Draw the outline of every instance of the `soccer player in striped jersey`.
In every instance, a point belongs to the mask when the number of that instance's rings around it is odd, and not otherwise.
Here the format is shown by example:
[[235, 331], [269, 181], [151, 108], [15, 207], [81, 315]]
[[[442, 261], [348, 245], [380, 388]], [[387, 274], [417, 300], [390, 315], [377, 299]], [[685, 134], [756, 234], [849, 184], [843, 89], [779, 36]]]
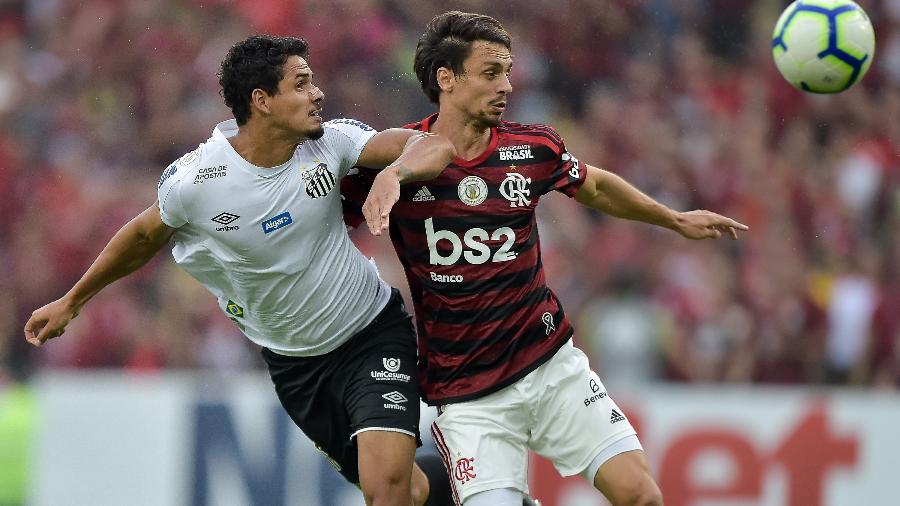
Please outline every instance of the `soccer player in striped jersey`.
[[[374, 235], [388, 229], [410, 286], [419, 331], [419, 376], [425, 400], [439, 409], [432, 430], [451, 477], [456, 501], [467, 506], [518, 505], [527, 491], [527, 453], [529, 449], [552, 460], [562, 476], [581, 474], [615, 505], [661, 505], [662, 495], [650, 472], [636, 433], [622, 410], [614, 403], [584, 354], [572, 344], [574, 330], [555, 293], [546, 285], [534, 208], [545, 194], [555, 190], [610, 215], [667, 227], [690, 239], [733, 237], [747, 226], [709, 211], [676, 212], [651, 199], [618, 176], [577, 160], [552, 126], [515, 123], [502, 120], [512, 89], [509, 77], [512, 62], [510, 37], [499, 22], [487, 16], [453, 11], [434, 17], [419, 41], [413, 66], [426, 96], [440, 108], [438, 113], [408, 127], [416, 130], [443, 134], [454, 143], [458, 155], [436, 179], [408, 185], [389, 197], [373, 189], [362, 211]], [[367, 190], [364, 175], [344, 182], [344, 196], [359, 199]]]

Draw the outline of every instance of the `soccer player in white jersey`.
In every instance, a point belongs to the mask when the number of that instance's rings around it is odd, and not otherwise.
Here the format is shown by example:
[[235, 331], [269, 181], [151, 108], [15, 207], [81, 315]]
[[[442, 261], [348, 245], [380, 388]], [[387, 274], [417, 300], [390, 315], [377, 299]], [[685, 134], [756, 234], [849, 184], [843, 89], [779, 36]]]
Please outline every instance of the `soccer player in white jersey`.
[[[260, 345], [280, 401], [290, 416], [351, 483], [359, 484], [368, 505], [446, 504], [450, 499], [446, 475], [437, 460], [437, 473], [414, 469], [414, 455], [418, 442], [419, 391], [415, 376], [416, 344], [413, 326], [399, 296], [380, 278], [374, 265], [354, 247], [344, 227], [338, 181], [356, 165], [385, 169], [378, 183], [383, 195], [399, 193], [400, 183], [437, 176], [456, 152], [447, 139], [398, 128], [377, 132], [359, 121], [343, 119], [322, 123], [323, 92], [314, 84], [304, 39], [254, 36], [234, 45], [223, 60], [219, 76], [225, 101], [235, 117], [216, 126], [210, 139], [166, 168], [158, 184], [158, 201], [119, 230], [72, 289], [63, 297], [35, 311], [24, 328], [26, 340], [37, 346], [64, 333], [65, 326], [100, 289], [141, 267], [172, 238], [174, 260], [215, 295], [221, 308], [250, 340]], [[368, 208], [378, 214], [377, 199]]]

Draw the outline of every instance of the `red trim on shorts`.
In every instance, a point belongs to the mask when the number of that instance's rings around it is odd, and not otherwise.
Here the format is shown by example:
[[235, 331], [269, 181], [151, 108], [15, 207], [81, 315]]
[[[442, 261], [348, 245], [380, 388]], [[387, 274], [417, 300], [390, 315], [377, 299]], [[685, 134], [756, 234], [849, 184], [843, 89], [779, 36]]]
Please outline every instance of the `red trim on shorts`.
[[432, 424], [432, 433], [436, 446], [444, 461], [445, 466], [447, 470], [450, 483], [453, 494], [454, 503], [458, 506], [462, 506], [462, 502], [461, 502], [452, 471], [453, 470], [451, 453], [446, 443], [443, 435], [438, 426], [436, 420]]

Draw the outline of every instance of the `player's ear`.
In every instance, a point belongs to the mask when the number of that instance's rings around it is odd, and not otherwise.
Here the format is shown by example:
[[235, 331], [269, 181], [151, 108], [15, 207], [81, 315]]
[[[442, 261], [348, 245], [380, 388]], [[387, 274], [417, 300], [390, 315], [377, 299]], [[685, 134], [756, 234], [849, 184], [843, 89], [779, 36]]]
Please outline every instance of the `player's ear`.
[[250, 107], [260, 110], [263, 114], [269, 114], [271, 111], [269, 104], [270, 95], [260, 88], [256, 88], [251, 92]]
[[438, 85], [443, 92], [451, 92], [453, 88], [453, 84], [455, 79], [455, 73], [450, 69], [446, 67], [439, 67], [436, 72], [436, 80]]

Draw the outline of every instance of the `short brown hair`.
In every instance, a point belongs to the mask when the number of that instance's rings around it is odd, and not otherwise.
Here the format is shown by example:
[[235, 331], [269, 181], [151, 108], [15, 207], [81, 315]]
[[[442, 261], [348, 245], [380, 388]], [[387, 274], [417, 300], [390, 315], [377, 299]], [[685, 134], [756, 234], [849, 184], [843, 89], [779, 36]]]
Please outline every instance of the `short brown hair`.
[[436, 16], [430, 21], [418, 42], [414, 60], [414, 70], [424, 93], [432, 103], [439, 103], [440, 88], [437, 82], [436, 71], [443, 66], [458, 74], [463, 74], [463, 61], [469, 56], [473, 42], [479, 40], [501, 44], [511, 51], [511, 38], [500, 22], [490, 16], [456, 11], [451, 11]]

